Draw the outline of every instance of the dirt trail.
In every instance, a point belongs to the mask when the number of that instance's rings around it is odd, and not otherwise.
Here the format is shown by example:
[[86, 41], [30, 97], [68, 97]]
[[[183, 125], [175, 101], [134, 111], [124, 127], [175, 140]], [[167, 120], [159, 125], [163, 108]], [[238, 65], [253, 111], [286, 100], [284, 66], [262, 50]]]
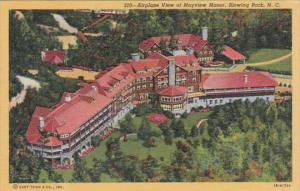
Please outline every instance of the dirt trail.
[[267, 61], [262, 62], [252, 63], [243, 64], [235, 65], [237, 66], [230, 71], [232, 72], [238, 72], [243, 71], [245, 70], [247, 66], [255, 66], [266, 65], [275, 63], [283, 60], [290, 57], [292, 54], [290, 53], [288, 54], [275, 59]]
[[60, 28], [64, 30], [70, 32], [68, 33], [76, 34], [78, 31], [78, 29], [70, 25], [64, 18], [64, 17], [58, 14], [54, 14], [54, 12], [52, 15], [55, 20], [59, 25]]
[[16, 95], [15, 97], [11, 98], [9, 105], [10, 109], [14, 107], [18, 104], [22, 103], [24, 101], [27, 91], [28, 88], [37, 88], [35, 89], [39, 90], [41, 86], [39, 82], [33, 79], [26, 77], [18, 75], [16, 76], [23, 85], [24, 87], [21, 92]]
[[202, 119], [197, 123], [196, 127], [197, 126], [198, 129], [202, 124], [207, 122], [209, 120], [207, 119]]

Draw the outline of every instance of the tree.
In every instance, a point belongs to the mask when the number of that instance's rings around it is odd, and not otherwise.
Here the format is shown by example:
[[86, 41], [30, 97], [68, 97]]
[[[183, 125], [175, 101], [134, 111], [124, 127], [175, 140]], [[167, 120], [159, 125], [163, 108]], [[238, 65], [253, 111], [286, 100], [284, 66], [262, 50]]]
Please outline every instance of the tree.
[[126, 141], [127, 134], [132, 133], [136, 130], [135, 129], [132, 119], [132, 116], [130, 114], [126, 114], [126, 115], [124, 119], [124, 120], [119, 121], [120, 129], [120, 130], [124, 135], [124, 141]]
[[157, 93], [153, 92], [149, 93], [148, 97], [150, 100], [150, 104], [157, 105], [159, 102], [159, 95]]
[[98, 147], [100, 145], [100, 141], [99, 136], [95, 136], [91, 137], [91, 145], [94, 147]]
[[180, 120], [174, 120], [176, 119], [172, 120], [171, 124], [170, 125], [170, 130], [171, 128], [174, 132], [175, 137], [185, 136], [186, 132], [184, 127], [184, 123]]
[[266, 114], [267, 120], [269, 124], [269, 126], [272, 125], [277, 118], [278, 112], [277, 114], [277, 110], [276, 110], [274, 105], [271, 104], [267, 110]]
[[153, 181], [158, 175], [159, 177], [159, 173], [158, 166], [159, 168], [158, 160], [152, 156], [150, 155], [148, 155], [147, 158], [142, 161], [142, 171], [145, 175], [146, 179], [146, 181]]
[[149, 119], [143, 118], [141, 125], [138, 130], [137, 137], [142, 140], [147, 141], [151, 136], [152, 135], [151, 130], [150, 124], [148, 120]]
[[100, 176], [101, 178], [102, 166], [102, 161], [100, 160], [95, 160], [92, 168], [90, 169], [89, 170], [89, 175], [91, 179], [91, 182], [99, 182], [101, 181]]
[[175, 39], [175, 38], [172, 34], [171, 37], [169, 41], [169, 46], [171, 50], [176, 50], [178, 48], [177, 43], [177, 39]]
[[106, 149], [107, 147], [106, 153], [105, 153], [108, 158], [108, 159], [113, 160], [112, 163], [115, 159], [116, 160], [121, 158], [123, 153], [120, 150], [120, 142], [118, 138], [110, 138], [106, 143]]
[[197, 137], [199, 134], [199, 130], [200, 132], [199, 128], [194, 125], [191, 129], [190, 136], [195, 137]]
[[72, 182], [91, 182], [91, 179], [89, 175], [89, 170], [87, 169], [86, 162], [81, 159], [77, 153], [74, 156], [75, 165], [73, 174], [72, 175]]

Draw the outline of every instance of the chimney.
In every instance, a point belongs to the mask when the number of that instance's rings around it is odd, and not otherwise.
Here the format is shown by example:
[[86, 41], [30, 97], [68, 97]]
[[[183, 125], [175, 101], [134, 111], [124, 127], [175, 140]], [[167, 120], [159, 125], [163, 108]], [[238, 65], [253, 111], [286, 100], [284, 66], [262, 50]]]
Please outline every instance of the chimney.
[[44, 122], [44, 117], [40, 116], [39, 117], [39, 129], [40, 131], [44, 131], [45, 121]]
[[168, 64], [169, 68], [169, 86], [174, 85], [175, 85], [175, 74], [176, 76], [175, 71], [175, 61], [170, 59], [169, 60]]
[[191, 48], [187, 48], [187, 54], [190, 55], [194, 54], [194, 50]]
[[140, 60], [140, 56], [139, 53], [131, 53], [132, 60], [135, 62]]
[[71, 96], [70, 95], [66, 95], [65, 98], [65, 102], [71, 102]]
[[244, 83], [247, 83], [248, 81], [248, 74], [244, 74]]
[[97, 91], [99, 89], [94, 85], [91, 86], [94, 91]]
[[204, 40], [208, 40], [208, 27], [202, 27], [202, 39]]

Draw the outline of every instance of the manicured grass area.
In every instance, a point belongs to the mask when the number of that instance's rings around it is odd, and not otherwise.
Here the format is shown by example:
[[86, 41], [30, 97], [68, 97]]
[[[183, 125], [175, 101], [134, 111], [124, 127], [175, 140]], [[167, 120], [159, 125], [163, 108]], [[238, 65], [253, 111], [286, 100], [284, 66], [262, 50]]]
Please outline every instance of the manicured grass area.
[[42, 169], [40, 174], [39, 177], [39, 182], [53, 182], [48, 179], [48, 174], [46, 170]]
[[[129, 155], [139, 156], [139, 159], [144, 159], [149, 155], [151, 155], [157, 159], [164, 163], [169, 163], [172, 155], [175, 150], [176, 147], [174, 143], [170, 145], [166, 145], [164, 142], [163, 137], [157, 137], [156, 147], [150, 147], [148, 148], [143, 145], [143, 141], [139, 140], [136, 136], [133, 136], [129, 137], [128, 141], [122, 143], [121, 146], [121, 151]], [[174, 139], [174, 142], [177, 142], [175, 141], [180, 139]], [[164, 159], [162, 160], [159, 159]]]
[[72, 175], [74, 170], [72, 169], [55, 169], [54, 171], [62, 175], [65, 182], [70, 182], [71, 178], [72, 180]]
[[288, 49], [260, 49], [256, 51], [250, 51], [248, 52], [249, 56], [249, 60], [248, 58], [247, 63], [254, 63], [268, 61], [275, 59], [290, 53], [292, 51]]
[[[148, 148], [143, 145], [143, 141], [139, 140], [136, 135], [128, 136], [128, 140], [125, 142], [121, 142], [121, 151], [128, 155], [134, 155], [139, 157], [139, 159], [144, 159], [150, 154], [160, 161], [158, 162], [168, 164], [177, 146], [174, 143], [183, 138], [174, 138], [172, 145], [166, 145], [162, 136], [157, 138], [157, 146]], [[109, 139], [104, 139], [106, 140], [101, 141], [100, 146], [96, 148], [93, 152], [83, 157], [83, 160], [86, 161], [88, 168], [92, 168], [94, 159], [100, 159], [105, 160], [106, 158], [105, 151], [106, 153], [106, 141]], [[199, 120], [206, 118], [211, 112], [195, 112], [190, 114], [186, 118], [182, 118], [182, 122], [183, 121], [187, 130], [190, 131], [191, 127], [197, 124]], [[56, 169], [55, 171], [63, 176], [65, 182], [69, 182], [72, 179], [73, 169]], [[111, 177], [108, 174], [102, 173], [101, 178], [101, 182], [118, 182], [118, 180]], [[133, 117], [133, 123], [138, 130], [142, 122], [143, 117]], [[45, 180], [43, 181], [49, 182], [47, 173], [45, 170], [40, 176], [40, 181]], [[160, 131], [158, 125], [150, 121], [150, 127], [155, 131]], [[122, 135], [117, 131], [112, 133], [111, 137], [119, 137]]]
[[212, 112], [195, 112], [190, 114], [186, 117], [188, 118], [183, 118], [182, 121], [184, 122], [185, 126], [186, 129], [189, 130], [191, 129], [193, 125], [197, 125], [197, 124], [200, 120], [208, 117], [208, 115]]
[[290, 57], [288, 58], [283, 60], [272, 64], [257, 66], [254, 68], [258, 68], [264, 70], [278, 72], [292, 72], [292, 58]]

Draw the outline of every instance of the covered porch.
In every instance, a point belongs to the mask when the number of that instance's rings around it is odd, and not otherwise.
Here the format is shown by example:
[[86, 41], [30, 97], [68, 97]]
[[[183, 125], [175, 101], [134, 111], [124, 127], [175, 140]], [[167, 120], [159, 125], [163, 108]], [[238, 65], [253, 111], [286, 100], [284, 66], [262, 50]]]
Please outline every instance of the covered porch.
[[223, 55], [228, 59], [231, 60], [233, 65], [237, 64], [238, 62], [242, 62], [244, 65], [246, 62], [246, 56], [245, 56], [239, 52], [227, 45], [224, 45], [224, 48], [222, 54]]

